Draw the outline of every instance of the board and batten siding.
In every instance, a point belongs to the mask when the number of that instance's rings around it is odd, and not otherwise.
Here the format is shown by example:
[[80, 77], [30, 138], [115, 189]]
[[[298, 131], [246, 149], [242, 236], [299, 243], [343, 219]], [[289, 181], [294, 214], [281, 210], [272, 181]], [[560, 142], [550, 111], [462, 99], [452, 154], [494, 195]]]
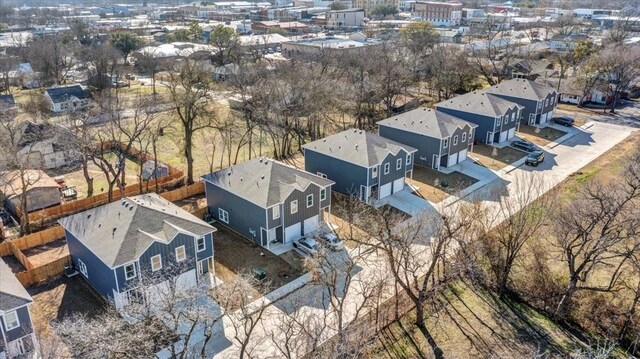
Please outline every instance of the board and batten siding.
[[[320, 187], [312, 183], [311, 182], [304, 192], [294, 189], [284, 202], [283, 224], [285, 228], [294, 224], [304, 222], [304, 220], [319, 214], [320, 212], [318, 204], [319, 199]], [[314, 199], [313, 205], [311, 207], [307, 207], [306, 202], [306, 196], [313, 193]], [[291, 214], [291, 203], [296, 200], [298, 201], [298, 212]], [[302, 224], [303, 235], [305, 233], [304, 224]]]
[[[468, 149], [469, 144], [473, 142], [473, 129], [470, 125], [465, 125], [464, 128], [457, 128], [454, 132], [449, 138], [448, 145], [446, 149], [444, 147], [444, 143], [442, 143], [442, 154], [454, 154], [466, 149]], [[467, 134], [467, 138], [463, 143], [462, 136], [463, 132]], [[454, 139], [457, 135], [457, 143], [458, 144], [454, 145]]]
[[[266, 214], [265, 209], [209, 182], [205, 180], [205, 192], [210, 213], [223, 225], [227, 226], [241, 235], [254, 241], [260, 245], [260, 228], [266, 228]], [[219, 209], [221, 208], [229, 213], [229, 223], [222, 222], [219, 217]], [[255, 230], [255, 237], [251, 234], [250, 230]], [[263, 188], [262, 190], [268, 190], [268, 188]]]
[[[156, 277], [160, 280], [165, 280], [194, 269], [196, 268], [195, 243], [194, 237], [183, 233], [178, 233], [171, 242], [167, 244], [155, 242], [144, 252], [139, 256], [139, 265], [143, 278], [149, 278]], [[151, 258], [157, 255], [161, 255], [162, 267], [158, 272], [152, 272], [151, 267]], [[182, 262], [176, 262], [175, 249], [184, 245], [187, 258]]]
[[[379, 167], [378, 170], [379, 185], [381, 186], [394, 181], [397, 179], [405, 177], [407, 171], [411, 169], [413, 165], [413, 160], [409, 166], [406, 165], [406, 161], [407, 151], [401, 150], [395, 155], [389, 153], [382, 162]], [[398, 159], [402, 159], [402, 165], [399, 171], [396, 168], [396, 164]], [[384, 165], [389, 162], [389, 173], [385, 175], [384, 172]], [[371, 184], [377, 183], [377, 179], [371, 178], [369, 183]]]
[[6, 329], [3, 316], [1, 321], [0, 319], [0, 324], [5, 335], [7, 342], [10, 342], [25, 336], [26, 335], [33, 333], [33, 329], [31, 325], [31, 319], [29, 310], [27, 306], [23, 306], [15, 310], [18, 318], [19, 323], [18, 327], [11, 330]]
[[71, 259], [76, 269], [83, 276], [79, 269], [78, 260], [81, 260], [85, 265], [87, 269], [87, 282], [100, 294], [104, 297], [113, 300], [113, 290], [117, 288], [113, 270], [83, 244], [71, 233], [65, 229], [65, 235]]
[[[305, 166], [305, 171], [314, 174], [322, 173], [326, 175], [328, 179], [336, 183], [331, 187], [335, 191], [349, 196], [354, 195], [359, 196], [360, 186], [362, 185], [366, 186], [368, 169], [364, 167], [336, 158], [317, 152], [312, 149], [304, 148]], [[330, 197], [330, 189], [327, 196]]]
[[426, 167], [432, 167], [432, 159], [434, 154], [439, 155], [439, 149], [441, 140], [412, 132], [402, 130], [384, 125], [379, 125], [379, 135], [381, 136], [412, 147], [418, 150], [413, 156], [413, 162], [418, 165]]

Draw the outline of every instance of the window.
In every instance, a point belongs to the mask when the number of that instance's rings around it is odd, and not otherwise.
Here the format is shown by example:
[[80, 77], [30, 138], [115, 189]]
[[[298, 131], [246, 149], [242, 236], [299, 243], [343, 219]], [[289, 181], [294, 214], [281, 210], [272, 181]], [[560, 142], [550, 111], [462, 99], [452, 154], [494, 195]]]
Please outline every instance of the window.
[[125, 271], [125, 276], [126, 280], [130, 280], [136, 277], [136, 268], [134, 263], [127, 265], [124, 267]]
[[219, 209], [219, 220], [223, 222], [228, 224], [229, 222], [229, 216], [228, 212], [220, 208]]
[[443, 148], [447, 148], [448, 146], [448, 138], [445, 138], [443, 142]]
[[501, 118], [497, 118], [497, 126], [500, 126], [501, 124]]
[[376, 178], [377, 176], [377, 167], [373, 167], [372, 170], [372, 178]]
[[309, 194], [308, 196], [307, 194], [306, 201], [306, 205], [308, 209], [310, 207], [313, 206], [313, 194]]
[[458, 137], [457, 135], [453, 137], [453, 144], [454, 146], [457, 145], [458, 141]]
[[151, 258], [151, 263], [152, 271], [155, 271], [153, 272], [160, 270], [162, 267], [162, 262], [161, 255], [156, 255], [152, 257]]
[[387, 174], [389, 174], [390, 170], [390, 165], [389, 163], [385, 163], [384, 166], [384, 172], [385, 176]]
[[545, 99], [545, 107], [548, 106], [549, 100], [547, 99]]
[[82, 260], [78, 259], [78, 268], [83, 275], [88, 278], [88, 274], [86, 266]]
[[327, 195], [326, 188], [324, 188], [320, 190], [320, 201], [324, 201], [326, 198], [326, 193]]
[[411, 163], [411, 154], [408, 154], [406, 157], [406, 165], [410, 165]]
[[278, 206], [274, 206], [272, 209], [272, 219], [275, 220], [280, 218], [280, 209], [279, 204]]
[[400, 170], [402, 167], [402, 159], [397, 159], [396, 168], [398, 170]]
[[299, 201], [295, 200], [291, 202], [290, 213], [293, 214], [298, 212], [298, 202]]
[[461, 143], [462, 141], [463, 143], [466, 142], [467, 134], [465, 131], [464, 133], [462, 133]]
[[16, 311], [11, 311], [13, 312], [8, 312], [4, 315], [3, 319], [7, 330], [11, 330], [15, 328], [19, 327], [20, 323]]
[[186, 255], [185, 246], [183, 245], [179, 247], [178, 246], [175, 250], [176, 260], [178, 262], [180, 262], [186, 259]]
[[197, 252], [199, 252], [204, 251], [206, 247], [205, 245], [205, 241], [204, 237], [199, 237], [201, 238], [197, 238], [197, 245], [196, 243], [197, 248]]
[[317, 175], [323, 178], [327, 178], [327, 175], [323, 173], [319, 172], [317, 172]]

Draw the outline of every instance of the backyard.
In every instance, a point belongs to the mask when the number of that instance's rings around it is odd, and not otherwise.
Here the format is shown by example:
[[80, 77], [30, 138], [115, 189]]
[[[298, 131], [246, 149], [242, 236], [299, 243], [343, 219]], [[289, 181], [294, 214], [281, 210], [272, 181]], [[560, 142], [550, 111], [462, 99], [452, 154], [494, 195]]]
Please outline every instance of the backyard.
[[478, 161], [478, 163], [493, 170], [498, 171], [519, 160], [525, 157], [526, 153], [508, 146], [500, 148], [485, 144], [479, 144], [473, 146], [473, 152], [469, 155]]
[[446, 173], [424, 167], [414, 166], [413, 173], [413, 177], [411, 180], [407, 179], [407, 183], [411, 184], [415, 189], [414, 194], [433, 203], [438, 203], [455, 193], [476, 183], [477, 179], [456, 171], [450, 173]]

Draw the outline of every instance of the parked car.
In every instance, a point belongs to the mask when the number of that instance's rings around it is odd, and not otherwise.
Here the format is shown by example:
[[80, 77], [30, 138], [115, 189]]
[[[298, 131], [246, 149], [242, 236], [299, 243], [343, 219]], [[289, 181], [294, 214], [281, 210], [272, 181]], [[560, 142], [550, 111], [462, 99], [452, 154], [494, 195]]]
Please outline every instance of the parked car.
[[527, 141], [523, 140], [514, 140], [511, 144], [512, 147], [528, 152], [532, 152], [538, 149], [537, 148], [534, 144], [533, 144]]
[[565, 127], [570, 127], [574, 125], [574, 119], [569, 117], [554, 117], [553, 119], [552, 117], [552, 122], [554, 122], [560, 125], [567, 126]]
[[308, 255], [315, 255], [317, 254], [318, 246], [317, 242], [315, 240], [308, 238], [304, 237], [300, 239], [293, 242], [293, 247], [298, 250], [303, 252]]
[[526, 157], [525, 162], [526, 165], [534, 166], [538, 166], [540, 163], [544, 161], [544, 152], [539, 150], [537, 150], [532, 152]]
[[335, 234], [331, 233], [326, 233], [319, 236], [319, 242], [334, 251], [339, 251], [343, 249], [344, 248], [344, 244]]

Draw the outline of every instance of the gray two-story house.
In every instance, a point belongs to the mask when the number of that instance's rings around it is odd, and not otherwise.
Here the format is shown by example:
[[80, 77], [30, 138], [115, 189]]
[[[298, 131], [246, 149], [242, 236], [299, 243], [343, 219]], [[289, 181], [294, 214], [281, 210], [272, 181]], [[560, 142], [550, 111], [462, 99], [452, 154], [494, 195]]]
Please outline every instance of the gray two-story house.
[[436, 104], [436, 109], [440, 111], [473, 123], [477, 125], [475, 133], [475, 141], [479, 143], [493, 144], [494, 143], [502, 143], [514, 138], [520, 121], [522, 106], [494, 95], [485, 91], [473, 91]]
[[485, 90], [487, 92], [509, 101], [516, 103], [523, 107], [521, 114], [521, 123], [529, 125], [543, 124], [551, 120], [557, 105], [558, 93], [556, 89], [527, 79], [513, 79], [504, 81]]
[[351, 129], [307, 144], [303, 146], [305, 161], [305, 170], [331, 180], [335, 181], [334, 190], [345, 195], [356, 196], [369, 204], [402, 190], [405, 186], [405, 178], [412, 176], [415, 149], [410, 146], [364, 131]]
[[0, 258], [0, 358], [38, 358], [38, 345], [34, 330], [29, 308], [33, 301], [31, 297], [22, 285], [14, 275], [8, 265]]
[[378, 122], [378, 130], [380, 136], [408, 145], [416, 149], [414, 164], [425, 167], [436, 169], [450, 167], [466, 160], [468, 151], [472, 151], [475, 130], [478, 125], [458, 118], [439, 111], [427, 108], [419, 108], [389, 118]]
[[153, 297], [155, 287], [163, 285], [171, 281], [178, 288], [187, 288], [203, 283], [210, 285], [214, 269], [213, 262], [214, 251], [213, 244], [213, 235], [215, 228], [184, 210], [154, 193], [130, 197], [60, 219], [59, 223], [63, 226], [72, 262], [75, 268], [97, 292], [120, 309], [131, 303], [149, 299]]
[[330, 212], [331, 200], [331, 187], [334, 182], [330, 180], [273, 160], [260, 157], [203, 176], [209, 212], [224, 226], [268, 249], [276, 243], [289, 244], [295, 240], [319, 230], [326, 212]]

